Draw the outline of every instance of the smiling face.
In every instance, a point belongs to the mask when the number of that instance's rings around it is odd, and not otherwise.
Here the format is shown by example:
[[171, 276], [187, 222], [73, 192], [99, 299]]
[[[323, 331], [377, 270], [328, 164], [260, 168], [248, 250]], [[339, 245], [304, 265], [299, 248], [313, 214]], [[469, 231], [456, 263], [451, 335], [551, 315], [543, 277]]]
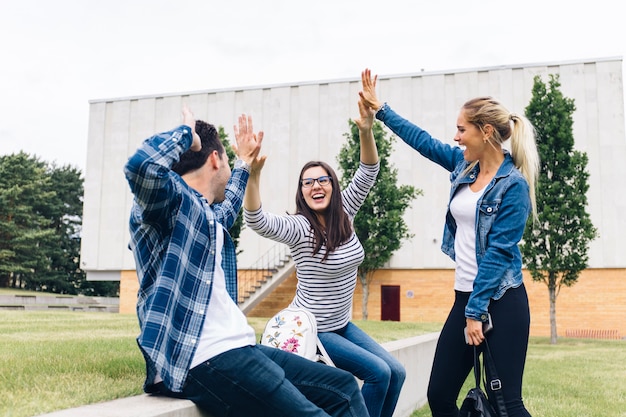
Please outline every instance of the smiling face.
[[330, 181], [325, 185], [320, 185], [319, 180], [313, 181], [313, 184], [309, 188], [302, 185], [302, 179], [317, 179], [329, 176], [329, 174], [322, 166], [314, 166], [307, 169], [302, 173], [301, 182], [301, 191], [307, 206], [317, 213], [322, 214], [327, 210], [330, 204], [332, 193], [332, 181]]
[[485, 151], [485, 147], [491, 145], [485, 139], [489, 136], [484, 133], [474, 124], [467, 121], [464, 110], [460, 110], [457, 120], [457, 132], [454, 139], [464, 150], [463, 156], [466, 161], [471, 162], [478, 160], [482, 157]]

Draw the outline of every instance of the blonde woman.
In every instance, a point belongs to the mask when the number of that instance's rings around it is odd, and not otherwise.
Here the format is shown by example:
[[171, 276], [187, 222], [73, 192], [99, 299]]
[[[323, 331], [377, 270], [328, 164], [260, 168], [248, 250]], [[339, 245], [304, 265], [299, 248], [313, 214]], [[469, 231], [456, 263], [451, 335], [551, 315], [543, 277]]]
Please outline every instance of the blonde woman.
[[[535, 187], [539, 163], [533, 127], [524, 116], [512, 113], [491, 97], [480, 97], [469, 100], [461, 108], [456, 122], [457, 130], [454, 139], [459, 146], [444, 144], [416, 125], [403, 118], [377, 99], [375, 88], [376, 77], [372, 78], [369, 69], [362, 73], [363, 90], [360, 94], [362, 102], [377, 113], [375, 117], [380, 120], [406, 143], [422, 155], [450, 172], [451, 188], [441, 249], [455, 261], [455, 301], [439, 337], [428, 389], [429, 403], [433, 417], [458, 416], [459, 410], [456, 403], [460, 390], [473, 365], [473, 346], [479, 346], [487, 336], [500, 381], [509, 417], [530, 416], [522, 401], [522, 380], [528, 343], [530, 318], [527, 294], [523, 283], [521, 253], [518, 247], [529, 216], [535, 214]], [[490, 316], [494, 327], [486, 336], [483, 332], [483, 326]], [[508, 152], [501, 145], [510, 138], [512, 152]], [[488, 393], [495, 409], [494, 397], [488, 386]]]

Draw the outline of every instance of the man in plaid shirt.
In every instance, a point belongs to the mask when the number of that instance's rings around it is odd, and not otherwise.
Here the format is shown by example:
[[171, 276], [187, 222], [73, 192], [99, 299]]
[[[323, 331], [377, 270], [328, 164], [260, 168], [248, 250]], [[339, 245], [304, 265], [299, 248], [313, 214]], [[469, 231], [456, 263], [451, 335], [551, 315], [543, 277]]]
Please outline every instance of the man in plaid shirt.
[[191, 111], [183, 107], [183, 125], [147, 139], [129, 159], [124, 171], [134, 197], [130, 220], [131, 240], [129, 246], [134, 253], [139, 281], [137, 311], [140, 327], [137, 342], [145, 358], [147, 375], [144, 385], [145, 392], [189, 399], [214, 416], [339, 416], [368, 417], [358, 384], [350, 373], [305, 359], [291, 353], [256, 344], [254, 331], [237, 305], [237, 273], [235, 248], [228, 232], [239, 212], [250, 171], [262, 168], [266, 156], [259, 156], [263, 133], [254, 134], [251, 117], [242, 115], [235, 126], [236, 150], [239, 158], [231, 174], [227, 155], [214, 126], [202, 121], [196, 121]]

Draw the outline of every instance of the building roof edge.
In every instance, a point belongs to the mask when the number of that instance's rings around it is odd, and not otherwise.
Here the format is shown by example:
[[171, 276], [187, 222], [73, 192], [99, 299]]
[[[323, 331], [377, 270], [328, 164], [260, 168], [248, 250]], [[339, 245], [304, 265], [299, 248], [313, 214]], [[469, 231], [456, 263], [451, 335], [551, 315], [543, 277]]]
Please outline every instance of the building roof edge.
[[[353, 77], [349, 78], [342, 78], [322, 80], [314, 80], [261, 85], [239, 86], [214, 89], [209, 89], [181, 92], [160, 93], [110, 98], [97, 99], [89, 100], [89, 104], [112, 102], [116, 101], [133, 100], [202, 94], [210, 93], [229, 92], [236, 92], [248, 90], [279, 88], [311, 85], [320, 84], [330, 84], [346, 82], [355, 82], [359, 81], [360, 77]], [[378, 80], [411, 77], [416, 77], [469, 72], [525, 68], [545, 66], [566, 65], [597, 62], [618, 61], [623, 61], [623, 56], [608, 57], [554, 61], [527, 63], [509, 64], [479, 67], [450, 69], [427, 71], [422, 70], [417, 72], [381, 75], [378, 76]]]

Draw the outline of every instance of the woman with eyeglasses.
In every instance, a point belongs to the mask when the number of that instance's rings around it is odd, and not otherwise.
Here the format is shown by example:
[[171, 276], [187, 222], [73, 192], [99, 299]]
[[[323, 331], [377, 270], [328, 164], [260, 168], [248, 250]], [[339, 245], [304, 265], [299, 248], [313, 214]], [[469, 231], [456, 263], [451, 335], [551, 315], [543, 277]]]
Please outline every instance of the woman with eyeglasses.
[[354, 230], [352, 222], [375, 182], [379, 169], [379, 158], [372, 130], [375, 113], [359, 101], [360, 118], [355, 121], [359, 129], [360, 143], [360, 164], [348, 187], [341, 191], [336, 173], [326, 162], [312, 161], [304, 165], [299, 176], [296, 191], [296, 213], [284, 215], [263, 212], [259, 190], [260, 174], [265, 157], [251, 171], [244, 199], [244, 217], [248, 226], [260, 235], [288, 245], [296, 265], [297, 285], [296, 294], [290, 305], [307, 309], [315, 315], [318, 328], [318, 335], [328, 354], [337, 367], [348, 371], [363, 381], [362, 394], [371, 417], [392, 417], [406, 374], [403, 365], [363, 331], [350, 321], [358, 268], [365, 256], [363, 248]]

